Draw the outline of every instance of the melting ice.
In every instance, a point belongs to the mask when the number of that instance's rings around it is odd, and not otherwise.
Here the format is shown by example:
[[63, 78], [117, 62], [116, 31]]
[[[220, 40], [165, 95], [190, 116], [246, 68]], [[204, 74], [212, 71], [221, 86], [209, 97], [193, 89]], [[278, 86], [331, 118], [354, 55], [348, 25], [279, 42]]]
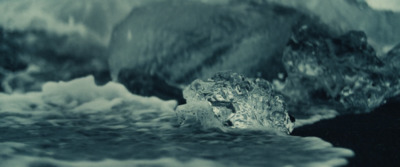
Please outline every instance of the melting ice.
[[188, 117], [193, 117], [193, 115], [205, 126], [211, 127], [216, 125], [235, 128], [256, 129], [260, 129], [275, 130], [280, 132], [289, 134], [293, 129], [294, 120], [291, 120], [287, 112], [285, 103], [282, 96], [273, 91], [272, 85], [268, 81], [261, 79], [250, 79], [236, 73], [223, 72], [215, 75], [206, 81], [196, 80], [192, 83], [184, 90], [184, 94], [187, 104], [179, 106], [177, 110], [178, 117], [181, 117], [182, 121], [187, 122]]

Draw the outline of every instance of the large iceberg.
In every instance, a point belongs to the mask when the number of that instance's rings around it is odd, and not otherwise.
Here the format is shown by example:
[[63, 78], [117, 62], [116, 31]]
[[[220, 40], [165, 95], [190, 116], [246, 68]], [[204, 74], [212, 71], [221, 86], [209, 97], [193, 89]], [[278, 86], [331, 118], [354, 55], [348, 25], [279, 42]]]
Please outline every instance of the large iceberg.
[[199, 122], [206, 127], [226, 127], [244, 129], [259, 129], [274, 130], [279, 132], [288, 134], [293, 130], [294, 124], [294, 120], [288, 115], [283, 97], [273, 91], [272, 85], [268, 81], [261, 79], [250, 79], [236, 73], [226, 72], [222, 72], [216, 74], [208, 80], [195, 80], [184, 90], [184, 94], [187, 104], [178, 106], [177, 110], [177, 114], [182, 124], [187, 124]]
[[257, 1], [231, 1], [224, 3], [214, 3], [195, 1], [167, 1], [144, 6], [133, 9], [129, 16], [114, 29], [110, 43], [110, 54], [109, 63], [113, 79], [119, 79], [120, 72], [135, 71], [139, 73], [164, 79], [170, 85], [188, 84], [195, 79], [200, 78], [204, 79], [218, 71], [230, 70], [244, 74], [250, 77], [275, 78], [279, 72], [285, 72], [280, 62], [282, 50], [290, 36], [291, 26], [301, 18], [305, 19], [306, 17], [292, 9]]

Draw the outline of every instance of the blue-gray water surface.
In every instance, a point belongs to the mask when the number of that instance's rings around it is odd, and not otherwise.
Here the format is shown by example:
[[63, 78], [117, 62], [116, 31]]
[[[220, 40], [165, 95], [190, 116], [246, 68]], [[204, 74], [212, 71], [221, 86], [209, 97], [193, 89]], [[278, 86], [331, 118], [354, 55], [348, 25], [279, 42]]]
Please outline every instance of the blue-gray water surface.
[[122, 85], [111, 82], [103, 86], [96, 86], [93, 77], [86, 77], [67, 82], [56, 83], [50, 82], [45, 84], [41, 92], [8, 95], [0, 93], [0, 166], [23, 166], [32, 167], [65, 166], [190, 166], [334, 166], [346, 164], [346, 157], [353, 157], [353, 152], [347, 149], [334, 147], [329, 143], [315, 137], [301, 137], [285, 135], [281, 135], [266, 131], [236, 130], [224, 131], [213, 129], [204, 129], [199, 125], [193, 124], [189, 126], [178, 127], [174, 110], [176, 101], [162, 101], [155, 97], [151, 98], [137, 96], [129, 93]]

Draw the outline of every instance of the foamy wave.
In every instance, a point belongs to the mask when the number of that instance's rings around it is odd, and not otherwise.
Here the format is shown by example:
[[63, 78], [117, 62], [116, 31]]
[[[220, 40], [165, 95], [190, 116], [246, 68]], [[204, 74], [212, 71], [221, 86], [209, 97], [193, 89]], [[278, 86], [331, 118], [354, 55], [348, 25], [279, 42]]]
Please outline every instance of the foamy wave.
[[[25, 94], [4, 94], [0, 93], [0, 114], [4, 114], [8, 116], [2, 118], [0, 127], [13, 126], [11, 127], [26, 126], [41, 121], [45, 121], [48, 116], [58, 117], [66, 119], [82, 114], [86, 115], [95, 114], [93, 119], [100, 119], [104, 120], [111, 119], [123, 121], [128, 120], [139, 120], [142, 118], [141, 114], [155, 112], [158, 116], [162, 117], [166, 115], [170, 115], [174, 116], [173, 112], [176, 105], [176, 101], [163, 101], [155, 97], [143, 97], [131, 94], [123, 85], [117, 83], [111, 82], [103, 86], [99, 86], [95, 84], [93, 76], [76, 79], [69, 82], [49, 82], [44, 85], [41, 92], [32, 92]], [[128, 117], [122, 114], [119, 115], [112, 112], [116, 108], [127, 111], [133, 117]], [[152, 123], [156, 126], [161, 126], [154, 122], [158, 119], [155, 115], [156, 119], [142, 121]]]
[[322, 120], [335, 118], [335, 117], [340, 114], [336, 111], [332, 109], [322, 108], [311, 108], [309, 111], [310, 116], [303, 118], [296, 119], [295, 125], [295, 129], [296, 128], [306, 125], [309, 125]]

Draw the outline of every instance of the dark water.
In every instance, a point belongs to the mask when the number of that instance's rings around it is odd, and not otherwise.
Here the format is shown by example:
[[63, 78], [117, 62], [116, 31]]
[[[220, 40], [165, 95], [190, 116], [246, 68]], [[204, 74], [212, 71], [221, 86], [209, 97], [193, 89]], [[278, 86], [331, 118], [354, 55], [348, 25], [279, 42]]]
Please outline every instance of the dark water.
[[400, 98], [398, 95], [397, 97], [389, 99], [387, 103], [379, 107], [369, 114], [354, 114], [339, 116], [334, 119], [321, 121], [312, 125], [302, 127], [295, 129], [292, 135], [301, 136], [317, 136], [325, 140], [330, 142], [335, 146], [344, 147], [352, 149], [357, 154], [351, 158], [350, 157], [348, 166], [375, 166], [379, 165], [384, 166], [392, 166], [400, 162], [400, 157], [398, 153], [399, 144], [398, 141], [399, 137], [397, 137], [400, 130], [400, 117], [399, 108]]

